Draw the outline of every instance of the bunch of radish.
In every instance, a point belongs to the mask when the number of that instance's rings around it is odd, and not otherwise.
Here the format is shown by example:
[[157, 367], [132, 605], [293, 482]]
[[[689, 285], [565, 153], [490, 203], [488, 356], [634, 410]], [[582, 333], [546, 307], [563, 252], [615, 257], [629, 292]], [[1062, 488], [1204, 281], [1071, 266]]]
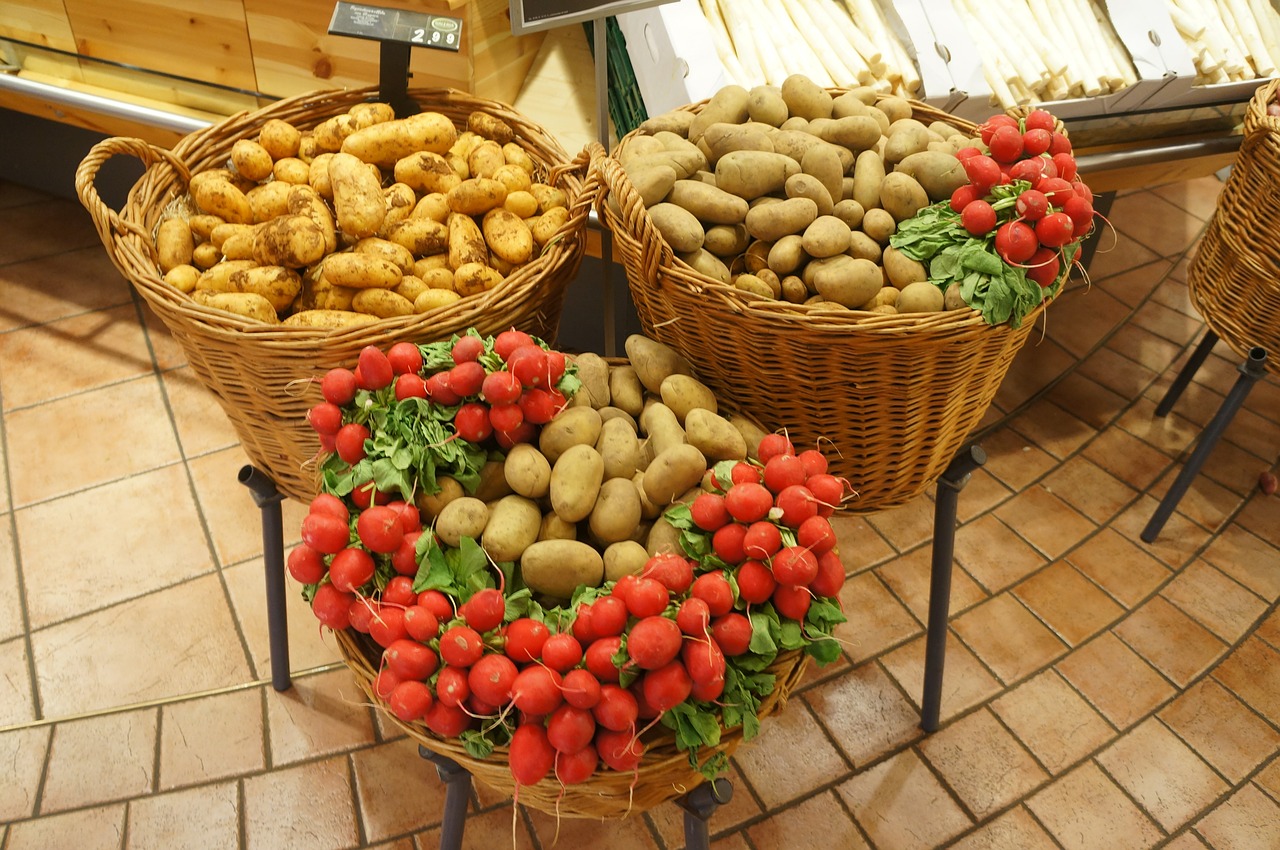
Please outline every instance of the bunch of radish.
[[1006, 263], [1025, 268], [1027, 276], [1045, 288], [1057, 281], [1064, 262], [1074, 261], [1079, 242], [1089, 233], [1094, 219], [1093, 194], [1079, 177], [1069, 138], [1056, 130], [1057, 122], [1051, 113], [1037, 108], [1020, 121], [1004, 113], [990, 117], [979, 129], [986, 150], [973, 146], [956, 152], [969, 181], [955, 190], [950, 201], [951, 210], [960, 214], [962, 227], [974, 237], [983, 237], [994, 231], [994, 249]]

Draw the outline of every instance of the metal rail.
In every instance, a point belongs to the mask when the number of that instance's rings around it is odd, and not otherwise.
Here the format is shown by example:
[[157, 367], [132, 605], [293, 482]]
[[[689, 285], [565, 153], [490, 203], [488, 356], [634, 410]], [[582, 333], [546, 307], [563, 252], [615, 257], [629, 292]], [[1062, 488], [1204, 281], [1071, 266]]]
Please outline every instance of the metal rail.
[[56, 107], [64, 107], [137, 123], [183, 134], [187, 134], [207, 128], [212, 122], [203, 119], [131, 103], [76, 90], [35, 81], [12, 74], [0, 74], [0, 91], [8, 91], [48, 103]]

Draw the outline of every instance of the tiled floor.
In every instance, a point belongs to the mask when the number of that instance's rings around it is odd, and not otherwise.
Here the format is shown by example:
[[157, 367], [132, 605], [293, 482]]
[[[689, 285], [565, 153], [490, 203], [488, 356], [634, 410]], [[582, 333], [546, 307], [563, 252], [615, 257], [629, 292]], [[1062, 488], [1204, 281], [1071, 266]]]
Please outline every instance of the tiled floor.
[[[1280, 389], [1273, 377], [1259, 385], [1155, 544], [1138, 537], [1187, 449], [1234, 381], [1234, 356], [1220, 346], [1169, 418], [1155, 419], [1154, 407], [1202, 326], [1187, 302], [1184, 255], [1212, 209], [1218, 184], [1211, 178], [1121, 196], [1112, 210], [1119, 244], [1092, 264], [1093, 288], [1068, 291], [1013, 366], [981, 439], [989, 458], [961, 494], [942, 728], [927, 737], [918, 729], [932, 498], [840, 526], [849, 569], [845, 660], [811, 676], [786, 707], [733, 761], [734, 800], [712, 819], [717, 848], [966, 848], [1280, 848], [1280, 498], [1262, 496], [1256, 482], [1280, 452]], [[0, 382], [4, 470], [0, 509], [0, 848], [428, 848], [437, 846], [444, 799], [433, 770], [367, 706], [291, 585], [292, 691], [270, 688], [258, 511], [235, 475], [246, 459], [222, 413], [185, 365], [183, 353], [110, 265], [85, 213], [74, 203], [0, 184]], [[559, 846], [678, 848], [683, 842], [679, 810], [672, 803], [617, 823], [560, 823]], [[481, 787], [466, 829], [467, 847], [505, 847], [513, 841], [510, 803]], [[558, 828], [552, 817], [524, 812], [514, 823], [516, 847], [550, 847]], [[285, 531], [292, 538], [302, 511], [286, 502]]]

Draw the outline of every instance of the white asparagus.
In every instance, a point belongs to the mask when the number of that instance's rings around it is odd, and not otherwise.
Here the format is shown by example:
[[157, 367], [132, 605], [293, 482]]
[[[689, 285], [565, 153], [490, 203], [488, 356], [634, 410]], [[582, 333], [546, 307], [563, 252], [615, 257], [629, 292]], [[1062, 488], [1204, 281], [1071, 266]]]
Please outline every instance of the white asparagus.
[[737, 85], [749, 86], [750, 78], [735, 51], [724, 21], [720, 13], [717, 0], [701, 0], [702, 11], [711, 29], [713, 43], [717, 53], [731, 81]]
[[748, 87], [765, 82], [765, 75], [759, 51], [756, 45], [747, 19], [741, 12], [735, 13], [731, 4], [732, 0], [717, 0], [718, 6], [731, 38], [734, 52], [738, 58], [748, 79]]
[[771, 39], [778, 49], [780, 59], [785, 56], [783, 67], [787, 74], [802, 74], [821, 87], [834, 86], [834, 80], [819, 59], [816, 52], [783, 6], [781, 0], [757, 0], [763, 15], [761, 23], [771, 35]]
[[1246, 0], [1225, 0], [1225, 4], [1235, 20], [1240, 39], [1248, 52], [1252, 65], [1259, 76], [1271, 78], [1276, 75], [1277, 68], [1267, 51], [1256, 22]]
[[849, 30], [853, 29], [853, 24], [843, 6], [827, 0], [803, 0], [810, 15], [831, 41], [850, 67], [856, 71], [858, 82], [864, 86], [876, 81], [883, 70], [883, 65], [877, 57], [873, 65], [858, 49], [849, 36]]
[[883, 62], [885, 58], [872, 33], [867, 28], [870, 22], [860, 20], [859, 15], [855, 13], [858, 0], [843, 0], [841, 6], [844, 10], [852, 25], [846, 32], [855, 47], [869, 65], [874, 69], [877, 63]]
[[[788, 75], [777, 46], [773, 41], [771, 34], [764, 26], [763, 19], [768, 12], [762, 0], [750, 0], [746, 24], [750, 31], [760, 57], [766, 83], [780, 86]], [[748, 6], [747, 0], [734, 0], [734, 5]]]
[[1248, 6], [1256, 22], [1263, 47], [1268, 54], [1273, 65], [1280, 65], [1280, 21], [1277, 17], [1275, 9], [1268, 0], [1248, 0]]
[[826, 29], [818, 25], [809, 12], [807, 3], [802, 0], [791, 0], [786, 6], [786, 10], [799, 32], [806, 33], [814, 52], [825, 68], [836, 86], [853, 86], [859, 82], [856, 70], [850, 67], [843, 61], [846, 55], [841, 53], [831, 39]]

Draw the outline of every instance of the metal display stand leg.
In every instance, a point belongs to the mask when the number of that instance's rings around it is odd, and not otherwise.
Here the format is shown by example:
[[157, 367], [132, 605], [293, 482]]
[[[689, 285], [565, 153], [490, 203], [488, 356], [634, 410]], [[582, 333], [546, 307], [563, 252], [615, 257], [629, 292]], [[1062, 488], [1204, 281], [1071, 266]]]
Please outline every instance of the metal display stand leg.
[[1190, 356], [1187, 362], [1171, 384], [1156, 408], [1156, 415], [1164, 417], [1171, 412], [1172, 408], [1220, 338], [1212, 330], [1206, 329], [1204, 336]]
[[[1174, 481], [1140, 535], [1143, 542], [1152, 543], [1159, 533], [1243, 403], [1253, 386], [1266, 372], [1266, 352], [1261, 346], [1250, 349], [1247, 359], [1238, 368], [1240, 375], [1213, 418], [1204, 429], [1191, 455]], [[1206, 345], [1210, 338], [1217, 339], [1209, 332], [1166, 395], [1172, 394], [1175, 400], [1195, 372], [1193, 365], [1197, 368], [1208, 353]], [[1163, 400], [1157, 410], [1163, 416], [1173, 404]]]
[[456, 762], [446, 756], [439, 754], [419, 745], [419, 756], [435, 764], [439, 777], [446, 786], [445, 811], [441, 829], [440, 850], [461, 850], [471, 786], [471, 774]]
[[239, 471], [238, 480], [249, 489], [261, 513], [268, 627], [272, 680], [273, 687], [279, 692], [291, 688], [284, 573], [283, 536], [281, 503], [284, 497], [270, 477], [254, 466], [246, 465]]
[[732, 784], [728, 779], [717, 778], [699, 786], [679, 800], [678, 804], [685, 811], [684, 824], [685, 846], [687, 850], [709, 850], [709, 819], [719, 807], [731, 801], [733, 795]]
[[973, 470], [986, 462], [985, 452], [979, 446], [971, 446], [955, 457], [939, 480], [936, 497], [924, 674], [921, 716], [921, 728], [931, 733], [938, 728], [949, 615], [956, 517], [959, 491], [967, 484]]

